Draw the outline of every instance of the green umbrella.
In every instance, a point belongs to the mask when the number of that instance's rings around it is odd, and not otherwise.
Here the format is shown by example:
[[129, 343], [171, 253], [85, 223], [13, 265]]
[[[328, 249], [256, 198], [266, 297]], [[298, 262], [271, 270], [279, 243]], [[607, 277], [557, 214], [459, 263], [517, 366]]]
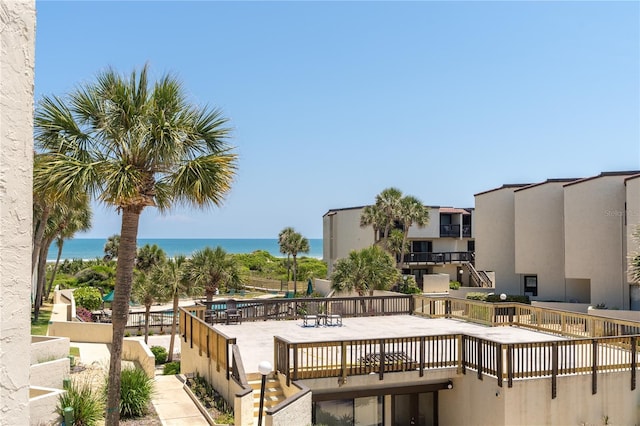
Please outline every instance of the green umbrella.
[[113, 302], [114, 294], [114, 290], [111, 290], [108, 294], [103, 297], [103, 302]]
[[313, 292], [313, 287], [312, 280], [310, 279], [308, 280], [307, 295], [311, 295]]

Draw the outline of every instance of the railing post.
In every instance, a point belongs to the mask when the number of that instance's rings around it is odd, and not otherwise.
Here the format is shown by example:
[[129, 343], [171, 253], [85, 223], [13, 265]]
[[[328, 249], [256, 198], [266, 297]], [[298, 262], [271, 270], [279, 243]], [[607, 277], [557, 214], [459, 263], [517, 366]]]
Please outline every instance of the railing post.
[[497, 345], [496, 346], [496, 369], [497, 383], [499, 387], [503, 387], [503, 346], [505, 345], [499, 344]]
[[383, 380], [384, 375], [385, 359], [385, 350], [384, 339], [379, 339], [380, 351], [380, 355], [379, 376], [379, 380]]
[[637, 339], [635, 336], [631, 338], [631, 366], [631, 390], [636, 390], [636, 383], [637, 355]]
[[514, 374], [513, 369], [513, 353], [514, 347], [511, 343], [510, 345], [507, 345], [507, 370], [508, 386], [509, 388], [513, 387], [513, 378]]
[[446, 299], [445, 302], [445, 316], [446, 318], [450, 318], [451, 316], [451, 301], [450, 299]]
[[342, 383], [346, 383], [346, 378], [348, 374], [347, 369], [347, 353], [346, 342], [342, 340], [341, 345], [341, 373]]
[[557, 395], [557, 386], [558, 364], [558, 343], [553, 341], [552, 346], [552, 369], [551, 373], [552, 375], [551, 379], [552, 393], [552, 399], [555, 399]]
[[598, 356], [598, 344], [596, 339], [593, 339], [592, 342], [592, 394], [597, 394], [597, 378]]
[[425, 336], [421, 336], [419, 341], [420, 346], [419, 351], [420, 349], [419, 358], [419, 367], [420, 369], [419, 373], [419, 377], [423, 377], [424, 375], [425, 361]]
[[479, 380], [483, 380], [482, 374], [483, 368], [483, 367], [482, 344], [481, 346], [482, 340], [479, 338], [477, 338], [477, 349], [476, 347], [477, 353], [477, 375]]
[[461, 373], [466, 375], [466, 345], [467, 339], [466, 335], [462, 334], [461, 333], [458, 337], [459, 347], [459, 351], [460, 355], [459, 360], [460, 365]]
[[298, 380], [298, 346], [297, 344], [293, 344], [293, 372], [291, 375], [293, 376], [293, 380]]

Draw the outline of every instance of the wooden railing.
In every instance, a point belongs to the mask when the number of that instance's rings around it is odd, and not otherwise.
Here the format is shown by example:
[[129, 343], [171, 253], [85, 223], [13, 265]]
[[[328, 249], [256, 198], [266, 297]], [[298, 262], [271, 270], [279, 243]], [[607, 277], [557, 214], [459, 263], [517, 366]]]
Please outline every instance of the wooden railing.
[[568, 311], [556, 310], [517, 303], [504, 302], [498, 303], [489, 303], [464, 299], [444, 297], [432, 297], [417, 295], [415, 299], [415, 307], [414, 314], [421, 315], [432, 318], [453, 318], [491, 326], [515, 326], [575, 338], [617, 336], [640, 335], [640, 322], [629, 321], [600, 317]]
[[[411, 314], [413, 310], [413, 297], [409, 295], [391, 296], [340, 297], [324, 298], [297, 298], [293, 299], [281, 298], [276, 298], [261, 300], [253, 299], [244, 301], [240, 299], [236, 300], [237, 306], [241, 313], [241, 321], [287, 320], [299, 319], [309, 312], [324, 313], [338, 313], [345, 317], [377, 316], [386, 315]], [[221, 300], [207, 302], [203, 301], [198, 302], [202, 307], [204, 317], [208, 323], [219, 323], [225, 321], [226, 300]]]
[[214, 329], [203, 320], [204, 308], [180, 308], [180, 334], [184, 340], [184, 344], [189, 344], [190, 348], [197, 347], [199, 351], [199, 355], [206, 354], [207, 358], [210, 358], [215, 365], [218, 372], [223, 368], [226, 373], [226, 377], [228, 381], [231, 373], [231, 346], [236, 344], [236, 339], [227, 336], [221, 332]]

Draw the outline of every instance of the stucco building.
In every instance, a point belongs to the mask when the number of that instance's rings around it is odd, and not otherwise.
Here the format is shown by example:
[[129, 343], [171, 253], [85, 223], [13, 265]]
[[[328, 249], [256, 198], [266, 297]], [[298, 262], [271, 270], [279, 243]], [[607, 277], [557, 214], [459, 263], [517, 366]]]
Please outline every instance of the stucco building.
[[[425, 227], [411, 226], [408, 233], [409, 251], [405, 254], [402, 264], [404, 274], [414, 276], [419, 286], [427, 291], [447, 291], [449, 281], [459, 281], [469, 286], [471, 278], [469, 267], [473, 262], [475, 228], [473, 224], [474, 212], [473, 208], [463, 208], [428, 206], [429, 222]], [[329, 210], [323, 217], [323, 260], [328, 263], [329, 274], [337, 260], [347, 257], [350, 252], [372, 246], [375, 241], [373, 226], [360, 227], [360, 219], [365, 206]]]
[[628, 257], [639, 249], [631, 235], [640, 222], [640, 171], [619, 172], [604, 172], [596, 176], [578, 179], [550, 179], [540, 183], [509, 185], [475, 194], [476, 248], [476, 268], [494, 271], [496, 289], [505, 293], [529, 295], [532, 299], [587, 303], [626, 310], [636, 305], [635, 287], [631, 287], [627, 273]]
[[30, 337], [30, 270], [32, 218], [33, 99], [35, 36], [35, 2], [31, 0], [0, 1], [0, 190], [0, 424], [5, 425], [29, 424], [29, 411]]

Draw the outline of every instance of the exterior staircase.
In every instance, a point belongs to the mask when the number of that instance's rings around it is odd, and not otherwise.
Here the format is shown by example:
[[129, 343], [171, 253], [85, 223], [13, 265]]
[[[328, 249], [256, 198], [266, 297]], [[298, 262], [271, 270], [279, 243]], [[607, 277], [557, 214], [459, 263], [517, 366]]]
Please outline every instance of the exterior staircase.
[[493, 287], [493, 283], [489, 277], [484, 271], [480, 271], [476, 270], [473, 264], [469, 262], [465, 264], [471, 278], [471, 282], [474, 286], [479, 287]]
[[[270, 377], [267, 377], [265, 388], [264, 403], [263, 410], [266, 410], [277, 405], [285, 399], [285, 395], [278, 379]], [[259, 373], [247, 374], [248, 383], [253, 388], [254, 410], [254, 425], [259, 426], [258, 422], [260, 402], [261, 384], [262, 377]], [[263, 411], [263, 416], [262, 423], [265, 424], [265, 415]]]

